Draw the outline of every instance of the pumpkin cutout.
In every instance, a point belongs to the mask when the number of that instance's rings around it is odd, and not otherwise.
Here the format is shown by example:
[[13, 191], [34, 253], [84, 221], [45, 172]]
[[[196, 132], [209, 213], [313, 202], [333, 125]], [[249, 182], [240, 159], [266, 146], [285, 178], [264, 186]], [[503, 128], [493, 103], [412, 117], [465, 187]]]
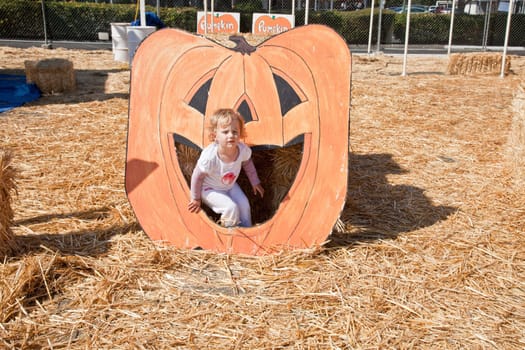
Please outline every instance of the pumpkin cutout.
[[[220, 252], [260, 255], [271, 253], [284, 249], [305, 248], [321, 244], [326, 240], [344, 205], [347, 187], [350, 86], [350, 53], [343, 39], [330, 28], [320, 25], [309, 25], [296, 28], [275, 36], [254, 47], [247, 44], [242, 37], [231, 37], [238, 45], [234, 48], [228, 48], [205, 38], [175, 29], [166, 29], [153, 33], [139, 46], [132, 63], [126, 171], [126, 193], [142, 229], [153, 239], [166, 241], [180, 248], [200, 248]], [[302, 141], [302, 155], [299, 168], [292, 185], [272, 217], [251, 227], [226, 228], [218, 225], [203, 211], [195, 215], [186, 209], [191, 196], [188, 182], [184, 176], [181, 150], [177, 142], [203, 149], [209, 142], [205, 129], [207, 119], [217, 108], [233, 108], [239, 110], [246, 121], [247, 138], [243, 141], [251, 147], [282, 147]], [[274, 185], [261, 178], [266, 191]]]
[[271, 15], [260, 15], [254, 22], [252, 31], [254, 35], [274, 35], [289, 30], [293, 27], [291, 22], [287, 18], [283, 16]]
[[209, 14], [204, 14], [199, 20], [197, 24], [197, 34], [214, 33], [229, 33], [233, 34], [239, 32], [239, 19], [235, 18], [233, 14], [227, 13], [216, 13], [213, 17], [211, 13]]

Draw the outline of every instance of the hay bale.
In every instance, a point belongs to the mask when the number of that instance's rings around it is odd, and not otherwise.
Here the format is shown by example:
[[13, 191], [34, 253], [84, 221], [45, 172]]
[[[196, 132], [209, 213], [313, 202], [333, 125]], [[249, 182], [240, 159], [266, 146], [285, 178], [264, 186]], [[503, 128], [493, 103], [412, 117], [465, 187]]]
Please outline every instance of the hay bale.
[[16, 191], [16, 185], [15, 178], [16, 172], [12, 166], [11, 163], [12, 156], [10, 152], [0, 150], [0, 259], [2, 259], [14, 252], [17, 247], [15, 237], [11, 229], [13, 222], [14, 213], [11, 206], [11, 196], [14, 191]]
[[525, 82], [522, 82], [515, 93], [512, 106], [513, 110], [513, 117], [507, 145], [507, 156], [509, 160], [514, 179], [515, 184], [520, 187], [525, 187]]
[[[447, 74], [452, 75], [464, 75], [487, 74], [497, 74], [501, 73], [502, 55], [495, 53], [457, 53], [450, 55], [449, 61], [447, 69]], [[505, 62], [504, 74], [508, 74], [510, 67], [510, 57], [507, 55]]]
[[35, 83], [42, 93], [47, 94], [60, 93], [74, 91], [76, 87], [76, 81], [75, 74], [72, 62], [65, 59], [54, 58], [35, 61], [24, 61], [25, 66], [26, 78], [28, 83]]

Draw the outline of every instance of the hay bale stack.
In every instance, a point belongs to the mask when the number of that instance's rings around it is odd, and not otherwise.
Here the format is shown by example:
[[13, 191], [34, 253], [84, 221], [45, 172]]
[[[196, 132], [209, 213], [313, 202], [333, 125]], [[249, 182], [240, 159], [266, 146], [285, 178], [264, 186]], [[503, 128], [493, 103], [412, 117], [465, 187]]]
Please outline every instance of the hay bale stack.
[[76, 81], [75, 74], [72, 62], [65, 59], [55, 58], [36, 61], [25, 61], [25, 67], [26, 79], [28, 83], [35, 83], [43, 94], [48, 94], [68, 92], [76, 90]]
[[[284, 148], [279, 148], [274, 151], [272, 155], [272, 169], [270, 179], [270, 183], [272, 195], [271, 200], [271, 206], [276, 210], [290, 189], [294, 181], [300, 166], [303, 154], [302, 149], [302, 144], [296, 145]], [[268, 164], [264, 164], [263, 166], [268, 166]]]
[[196, 165], [198, 159], [200, 155], [200, 150], [187, 145], [175, 142], [175, 146], [178, 160], [181, 171], [189, 186], [190, 186], [192, 173]]
[[[497, 74], [501, 73], [502, 55], [495, 53], [457, 53], [450, 55], [449, 61], [447, 69], [447, 74], [452, 75], [464, 75], [487, 74]], [[507, 55], [505, 62], [504, 74], [508, 74], [510, 67], [510, 57]]]
[[525, 82], [522, 82], [515, 93], [513, 101], [513, 118], [507, 146], [507, 156], [510, 161], [511, 167], [514, 177], [515, 184], [525, 188]]
[[12, 166], [11, 163], [12, 156], [10, 152], [0, 150], [0, 259], [2, 259], [15, 251], [17, 247], [15, 237], [11, 229], [13, 223], [14, 213], [11, 206], [11, 196], [14, 191], [16, 191], [16, 185], [15, 178], [16, 172]]

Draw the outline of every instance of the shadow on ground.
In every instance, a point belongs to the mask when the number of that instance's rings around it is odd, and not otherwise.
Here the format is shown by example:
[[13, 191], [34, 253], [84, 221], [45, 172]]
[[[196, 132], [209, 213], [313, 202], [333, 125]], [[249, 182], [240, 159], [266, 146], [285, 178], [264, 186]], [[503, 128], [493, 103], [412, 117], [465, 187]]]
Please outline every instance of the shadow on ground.
[[364, 155], [350, 154], [349, 163], [348, 190], [347, 201], [340, 218], [345, 225], [345, 232], [334, 232], [329, 238], [328, 247], [348, 246], [356, 243], [388, 238], [395, 238], [397, 235], [432, 225], [445, 219], [458, 209], [453, 207], [443, 206], [435, 206], [425, 194], [424, 189], [409, 185], [393, 185], [388, 182], [387, 175], [408, 173], [408, 171], [401, 168], [393, 159], [391, 154], [368, 154]]

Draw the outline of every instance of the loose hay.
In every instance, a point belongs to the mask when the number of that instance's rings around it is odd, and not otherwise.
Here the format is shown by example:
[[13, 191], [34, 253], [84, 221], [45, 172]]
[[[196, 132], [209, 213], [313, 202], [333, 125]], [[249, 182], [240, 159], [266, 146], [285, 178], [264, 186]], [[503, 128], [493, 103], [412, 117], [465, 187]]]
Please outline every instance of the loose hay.
[[76, 80], [75, 73], [72, 62], [65, 59], [56, 58], [37, 61], [25, 61], [25, 65], [26, 79], [28, 83], [35, 83], [43, 94], [48, 94], [68, 92], [73, 91], [76, 87]]
[[[502, 59], [502, 55], [495, 53], [455, 53], [450, 55], [449, 62], [447, 69], [447, 74], [456, 75], [490, 74], [501, 74]], [[510, 69], [511, 63], [510, 56], [507, 56], [505, 62], [504, 74], [508, 74]]]
[[0, 149], [0, 260], [1, 260], [13, 253], [16, 249], [16, 240], [11, 228], [13, 224], [14, 214], [11, 203], [12, 201], [12, 196], [16, 191], [16, 171], [12, 164], [12, 154], [8, 151]]
[[512, 170], [514, 174], [514, 181], [517, 186], [525, 186], [525, 82], [522, 82], [520, 86], [517, 88], [512, 105], [513, 111], [513, 116], [511, 129], [508, 142], [508, 151], [507, 155], [510, 160]]
[[[514, 178], [504, 155], [514, 116], [514, 88], [525, 75], [525, 58], [513, 58], [513, 72], [505, 79], [487, 75], [471, 77], [444, 75], [448, 59], [438, 57], [410, 58], [409, 68], [419, 73], [400, 78], [402, 60], [398, 57], [378, 57], [376, 61], [356, 60], [353, 64], [349, 198], [341, 216], [346, 232], [332, 235], [323, 247], [258, 258], [173, 249], [151, 241], [139, 228], [123, 192], [128, 98], [121, 86], [129, 83], [129, 71], [120, 71], [110, 52], [97, 51], [0, 48], [3, 68], [22, 69], [24, 60], [48, 56], [69, 58], [79, 70], [79, 89], [71, 94], [45, 96], [36, 102], [11, 110], [0, 117], [0, 138], [12, 152], [20, 172], [13, 230], [21, 244], [19, 254], [0, 264], [0, 348], [13, 349], [45, 348], [100, 349], [160, 348], [238, 349], [520, 349], [525, 347], [525, 192], [510, 186]], [[277, 167], [278, 161], [267, 154], [263, 158]], [[275, 187], [269, 183], [264, 179], [267, 191]], [[106, 85], [106, 79], [121, 83]], [[283, 172], [274, 176], [289, 177]]]

